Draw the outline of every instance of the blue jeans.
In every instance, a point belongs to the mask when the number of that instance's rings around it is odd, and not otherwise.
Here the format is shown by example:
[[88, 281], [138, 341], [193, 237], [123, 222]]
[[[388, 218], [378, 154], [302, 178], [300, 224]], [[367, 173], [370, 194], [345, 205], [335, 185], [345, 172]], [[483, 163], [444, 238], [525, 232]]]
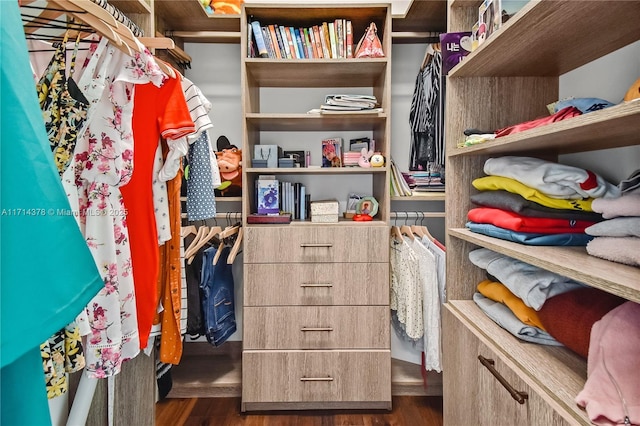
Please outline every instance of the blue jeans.
[[213, 265], [213, 260], [218, 248], [212, 247], [204, 250], [201, 280], [202, 298], [202, 304], [204, 317], [205, 335], [208, 341], [215, 346], [219, 346], [227, 340], [236, 330], [236, 323], [234, 305], [234, 283], [232, 273], [232, 265], [227, 264], [227, 259], [230, 251], [230, 247], [223, 247], [216, 265]]

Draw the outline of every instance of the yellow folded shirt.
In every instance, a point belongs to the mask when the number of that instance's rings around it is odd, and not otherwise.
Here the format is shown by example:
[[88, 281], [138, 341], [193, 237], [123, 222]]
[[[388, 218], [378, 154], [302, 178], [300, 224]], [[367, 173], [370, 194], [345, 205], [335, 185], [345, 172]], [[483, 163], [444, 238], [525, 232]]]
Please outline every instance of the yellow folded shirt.
[[514, 314], [519, 320], [528, 325], [534, 326], [546, 331], [539, 318], [536, 311], [532, 308], [525, 305], [523, 301], [515, 295], [505, 286], [501, 283], [488, 280], [484, 280], [478, 284], [477, 289], [482, 295], [492, 300], [506, 305]]
[[593, 198], [578, 200], [558, 199], [547, 196], [535, 189], [523, 184], [517, 180], [505, 177], [492, 175], [476, 179], [471, 183], [475, 188], [481, 191], [494, 190], [505, 190], [512, 193], [518, 194], [526, 199], [547, 207], [559, 209], [565, 209], [581, 211], [593, 211], [591, 206]]

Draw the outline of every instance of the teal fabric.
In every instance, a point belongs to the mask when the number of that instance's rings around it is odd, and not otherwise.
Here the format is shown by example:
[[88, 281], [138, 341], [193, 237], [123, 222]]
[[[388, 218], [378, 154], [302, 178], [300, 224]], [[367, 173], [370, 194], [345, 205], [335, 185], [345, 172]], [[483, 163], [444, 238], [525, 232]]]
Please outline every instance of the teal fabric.
[[[96, 293], [104, 286], [84, 239], [73, 216], [60, 214], [70, 208], [54, 164], [35, 89], [17, 0], [0, 1], [0, 163], [0, 283], [0, 379], [2, 387], [1, 404], [2, 424], [42, 424], [42, 419], [50, 416], [39, 411], [43, 397], [46, 409], [45, 382], [40, 358], [33, 355], [41, 343], [76, 317]], [[24, 411], [14, 404], [17, 399], [26, 402]], [[11, 374], [19, 368], [22, 374]]]

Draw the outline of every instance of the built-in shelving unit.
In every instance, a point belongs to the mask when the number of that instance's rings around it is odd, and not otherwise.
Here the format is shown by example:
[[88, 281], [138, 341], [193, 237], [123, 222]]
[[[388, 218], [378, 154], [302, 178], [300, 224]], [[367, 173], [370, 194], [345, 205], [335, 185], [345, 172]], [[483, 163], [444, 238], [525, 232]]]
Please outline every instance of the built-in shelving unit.
[[[586, 361], [565, 348], [534, 345], [520, 341], [489, 319], [471, 300], [477, 284], [486, 278], [485, 271], [474, 266], [468, 259], [469, 252], [479, 247], [490, 249], [636, 302], [640, 301], [640, 269], [589, 256], [584, 247], [536, 247], [523, 245], [473, 233], [466, 229], [467, 213], [471, 208], [472, 180], [484, 175], [482, 166], [488, 157], [498, 155], [536, 156], [554, 160], [558, 155], [640, 144], [640, 103], [632, 102], [522, 132], [470, 147], [459, 147], [465, 127], [498, 129], [549, 114], [544, 106], [558, 99], [559, 76], [640, 39], [640, 1], [611, 1], [604, 8], [599, 2], [547, 1], [531, 1], [450, 72], [447, 82], [446, 116], [447, 184], [446, 210], [447, 214], [447, 304], [443, 314], [444, 406], [444, 424], [504, 424], [559, 425], [590, 424], [586, 414], [574, 401], [586, 381]], [[477, 19], [480, 1], [452, 0], [449, 9], [449, 31], [468, 31]], [[493, 359], [496, 368], [513, 387], [529, 395], [522, 405], [515, 403], [500, 385], [478, 361], [477, 354]], [[585, 36], [594, 28], [598, 28], [598, 37]]]

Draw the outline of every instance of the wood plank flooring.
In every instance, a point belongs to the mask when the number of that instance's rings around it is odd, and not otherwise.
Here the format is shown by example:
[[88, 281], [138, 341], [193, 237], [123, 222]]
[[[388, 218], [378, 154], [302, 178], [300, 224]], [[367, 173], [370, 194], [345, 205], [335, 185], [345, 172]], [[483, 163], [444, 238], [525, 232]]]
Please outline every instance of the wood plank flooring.
[[338, 411], [292, 411], [240, 413], [240, 397], [211, 398], [169, 398], [156, 403], [156, 426], [305, 426], [419, 426], [439, 426], [443, 425], [442, 410], [442, 398], [438, 396], [393, 396], [393, 410], [380, 410], [366, 411], [360, 410]]

